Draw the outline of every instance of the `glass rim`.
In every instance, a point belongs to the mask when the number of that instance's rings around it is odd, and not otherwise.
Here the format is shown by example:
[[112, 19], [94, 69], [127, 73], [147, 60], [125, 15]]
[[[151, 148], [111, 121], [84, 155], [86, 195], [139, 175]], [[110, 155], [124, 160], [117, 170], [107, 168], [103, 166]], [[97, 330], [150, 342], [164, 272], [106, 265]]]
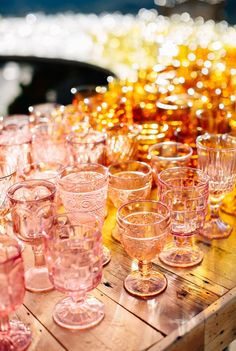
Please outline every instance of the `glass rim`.
[[[228, 152], [236, 150], [236, 136], [235, 136], [228, 134], [216, 134], [206, 133], [202, 135], [199, 135], [196, 139], [196, 144], [197, 148], [201, 148], [205, 150], [211, 150], [215, 152]], [[218, 148], [210, 147], [203, 145], [202, 142], [203, 140], [207, 140], [207, 137], [223, 137], [221, 136], [226, 136], [233, 140], [235, 140], [235, 147], [221, 148], [223, 149]]]
[[[35, 203], [44, 201], [48, 199], [53, 195], [55, 195], [56, 191], [56, 185], [51, 182], [47, 180], [35, 179], [29, 179], [13, 184], [7, 191], [7, 196], [8, 196], [10, 200], [15, 201], [18, 203]], [[15, 191], [24, 186], [28, 184], [39, 183], [39, 182], [44, 184], [41, 185], [49, 186], [50, 188], [51, 193], [40, 198], [36, 200], [26, 200], [18, 199], [14, 198], [14, 195]]]
[[[191, 146], [185, 143], [178, 142], [172, 141], [168, 141], [164, 142], [161, 142], [153, 145], [149, 147], [148, 153], [151, 157], [151, 159], [159, 159], [173, 161], [183, 160], [188, 157], [191, 157], [193, 153], [193, 150]], [[163, 156], [155, 155], [152, 154], [152, 151], [156, 149], [157, 145], [158, 146], [162, 147], [164, 145], [170, 145], [182, 146], [186, 147], [188, 149], [188, 153], [185, 155], [179, 156], [173, 157], [175, 156], [167, 157]]]
[[179, 166], [181, 167], [173, 167], [162, 170], [161, 172], [157, 174], [158, 182], [159, 182], [163, 185], [168, 187], [169, 189], [171, 186], [171, 185], [165, 181], [161, 179], [161, 176], [166, 173], [174, 171], [181, 170], [191, 171], [195, 174], [198, 174], [202, 176], [204, 181], [200, 180], [198, 185], [186, 186], [179, 186], [175, 185], [174, 188], [177, 189], [183, 189], [200, 188], [209, 187], [209, 185], [210, 177], [204, 172], [201, 169], [189, 167], [183, 167]]
[[[130, 201], [120, 206], [117, 211], [117, 220], [120, 221], [124, 222], [126, 224], [136, 226], [144, 226], [160, 224], [163, 222], [168, 221], [166, 228], [169, 224], [171, 216], [169, 208], [163, 202], [155, 200], [137, 200], [135, 201]], [[149, 224], [135, 223], [131, 223], [124, 218], [125, 219], [121, 218], [120, 220], [120, 213], [123, 208], [129, 205], [136, 204], [141, 203], [147, 203], [160, 205], [162, 207], [167, 211], [167, 213], [164, 219], [163, 218], [159, 220]], [[148, 239], [153, 239], [151, 238], [145, 238]]]
[[[83, 135], [85, 136], [88, 134], [86, 133], [85, 135], [81, 132], [82, 133], [77, 133], [75, 134], [71, 133], [66, 137], [66, 141], [71, 144], [82, 145], [96, 145], [101, 143], [105, 143], [106, 139], [106, 135], [105, 133], [94, 130], [95, 134], [100, 134], [100, 138], [97, 139], [99, 140], [91, 141], [74, 141], [73, 139]], [[88, 132], [89, 134], [89, 131]]]
[[[141, 175], [139, 175], [143, 178], [148, 177], [146, 176], [152, 175], [152, 170], [151, 166], [144, 162], [140, 161], [132, 160], [127, 160], [129, 161], [119, 162], [121, 163], [111, 164], [108, 168], [108, 172], [109, 176], [115, 179], [120, 180], [124, 180], [129, 182], [131, 180], [136, 179], [140, 179], [140, 177], [132, 178], [131, 179], [122, 177], [123, 176], [118, 176], [114, 174], [111, 173], [110, 170], [113, 167], [115, 167], [119, 165], [127, 164], [132, 163], [132, 162], [143, 166], [147, 168], [148, 172]], [[128, 170], [124, 170], [125, 173]], [[122, 170], [121, 172], [123, 172]]]
[[[65, 166], [61, 163], [56, 161], [48, 162], [42, 161], [38, 161], [40, 162], [33, 162], [26, 165], [22, 168], [22, 172], [24, 172], [24, 170], [28, 167], [33, 167], [31, 166], [35, 167], [46, 164], [46, 165], [49, 164], [54, 164], [60, 166], [60, 168], [56, 171], [61, 172], [67, 167]], [[51, 170], [49, 169], [48, 169], [49, 171]], [[40, 178], [38, 179], [39, 181], [40, 179]], [[34, 178], [35, 179], [36, 181], [36, 178]]]
[[[72, 172], [69, 173], [64, 176], [63, 174], [60, 174], [58, 182], [64, 184], [66, 181], [64, 179], [67, 175], [80, 172], [83, 171], [83, 169], [79, 170], [79, 172], [73, 172], [73, 168], [74, 169], [78, 169], [76, 168], [82, 166], [88, 167], [99, 166], [99, 168], [103, 169], [104, 173], [102, 173], [96, 172], [104, 176], [104, 180], [106, 180], [108, 177], [108, 167], [102, 165], [97, 163], [80, 163], [80, 164], [64, 167], [62, 173], [68, 170], [72, 170]], [[85, 182], [82, 183], [85, 184], [93, 184], [91, 183], [98, 181], [96, 180], [89, 180]], [[73, 184], [77, 183], [78, 182], [72, 181], [70, 179], [70, 183]], [[99, 179], [100, 182], [103, 179]], [[72, 191], [67, 191], [70, 192]]]

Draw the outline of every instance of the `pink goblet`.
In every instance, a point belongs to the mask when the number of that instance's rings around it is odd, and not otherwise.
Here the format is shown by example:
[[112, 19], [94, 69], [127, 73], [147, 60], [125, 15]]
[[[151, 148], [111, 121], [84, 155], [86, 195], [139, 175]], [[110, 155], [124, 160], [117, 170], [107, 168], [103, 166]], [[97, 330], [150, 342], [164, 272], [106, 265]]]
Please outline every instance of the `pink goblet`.
[[25, 293], [24, 278], [24, 267], [20, 249], [16, 241], [4, 235], [0, 235], [0, 280], [1, 284], [0, 295], [0, 351], [23, 351], [28, 347], [31, 341], [31, 330], [19, 320], [13, 320], [9, 321], [8, 315], [17, 309], [22, 304]]
[[[101, 226], [91, 214], [89, 219], [86, 213], [79, 225], [76, 218], [76, 225], [73, 224], [75, 218], [73, 214], [62, 214], [54, 218], [53, 224], [50, 230], [45, 231], [44, 239], [45, 247], [45, 254], [48, 266], [50, 278], [56, 290], [66, 293], [69, 297], [58, 302], [55, 307], [53, 313], [53, 317], [56, 323], [63, 327], [74, 330], [85, 329], [96, 325], [104, 318], [104, 306], [102, 302], [91, 296], [86, 296], [87, 292], [91, 291], [100, 283], [102, 275], [102, 245]], [[85, 224], [85, 217], [89, 223]]]
[[157, 186], [157, 175], [163, 170], [168, 168], [177, 167], [187, 166], [192, 156], [193, 150], [189, 145], [177, 142], [169, 141], [165, 141], [167, 142], [158, 143], [154, 145], [149, 148], [149, 157], [151, 160], [151, 165], [153, 169], [153, 176]]
[[230, 224], [224, 222], [219, 215], [219, 207], [225, 195], [233, 190], [236, 173], [236, 137], [225, 134], [209, 134], [207, 133], [198, 137], [196, 142], [197, 146], [198, 160], [198, 167], [210, 177], [209, 189], [210, 193], [209, 199], [211, 211], [211, 219], [205, 223], [204, 227], [200, 234], [209, 239], [220, 239], [228, 237], [231, 233], [233, 228]]
[[73, 160], [72, 162], [76, 164], [79, 163], [94, 163], [105, 164], [105, 155], [106, 157], [105, 151], [106, 135], [103, 133], [90, 129], [81, 133], [71, 133], [67, 138], [68, 145], [70, 153], [72, 156]]
[[[127, 161], [112, 165], [108, 168], [109, 172], [109, 197], [112, 202], [116, 208], [118, 208], [125, 203], [133, 201], [148, 199], [150, 195], [152, 182], [152, 171], [151, 167], [147, 164], [143, 162], [133, 161]], [[120, 241], [120, 237], [119, 230], [117, 224], [112, 231], [112, 235], [116, 240]]]
[[170, 230], [170, 213], [167, 207], [160, 202], [148, 200], [142, 201], [133, 201], [125, 204], [118, 209], [117, 216], [117, 221], [121, 235], [121, 241], [124, 248], [129, 255], [138, 261], [138, 270], [134, 271], [128, 275], [124, 282], [124, 285], [127, 291], [133, 295], [138, 296], [143, 298], [155, 296], [165, 290], [167, 283], [165, 276], [152, 269], [152, 265], [151, 261], [161, 252], [165, 244], [167, 235]]
[[10, 127], [5, 127], [1, 130], [0, 135], [0, 159], [6, 161], [7, 163], [10, 158], [17, 166], [17, 170], [19, 171], [27, 164], [31, 162], [31, 135], [28, 128], [24, 129], [19, 125], [13, 125]]
[[47, 124], [48, 123], [43, 123], [36, 126], [32, 129], [32, 154], [33, 162], [58, 162], [67, 166], [69, 162], [69, 156], [67, 148], [66, 139], [64, 133], [64, 127], [55, 123]]
[[[108, 183], [108, 169], [102, 165], [89, 163], [65, 168], [62, 173], [59, 180], [59, 194], [66, 212], [73, 212], [75, 209], [86, 214], [92, 214], [98, 217], [101, 226], [103, 225], [105, 216], [105, 211]], [[110, 250], [104, 246], [103, 249], [103, 265], [107, 264], [110, 260]]]
[[15, 184], [8, 189], [8, 197], [10, 201], [10, 207], [13, 225], [14, 234], [21, 240], [31, 245], [34, 253], [35, 262], [35, 266], [26, 271], [25, 277], [27, 290], [35, 292], [39, 292], [51, 290], [53, 288], [48, 277], [48, 273], [42, 249], [42, 228], [50, 227], [51, 219], [55, 212], [55, 207], [54, 198], [55, 200], [56, 187], [53, 183], [43, 180], [27, 180], [16, 184]]
[[167, 265], [174, 267], [190, 267], [199, 264], [203, 258], [203, 254], [193, 243], [193, 235], [199, 232], [203, 227], [207, 211], [208, 192], [209, 182], [209, 177], [199, 170], [186, 167], [177, 167], [164, 170], [158, 175], [159, 194], [160, 200], [169, 208], [171, 215], [171, 232], [175, 240], [169, 244], [165, 250], [160, 253], [159, 258]]

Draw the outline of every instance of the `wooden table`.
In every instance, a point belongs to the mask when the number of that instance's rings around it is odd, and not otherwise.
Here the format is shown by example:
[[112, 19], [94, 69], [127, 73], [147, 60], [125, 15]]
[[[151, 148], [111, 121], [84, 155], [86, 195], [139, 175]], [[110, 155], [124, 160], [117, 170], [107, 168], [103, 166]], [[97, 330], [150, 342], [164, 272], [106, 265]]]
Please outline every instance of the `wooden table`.
[[[105, 268], [102, 282], [92, 293], [105, 303], [106, 312], [105, 319], [95, 328], [84, 331], [71, 332], [58, 326], [53, 322], [52, 315], [53, 307], [63, 295], [56, 291], [40, 294], [26, 292], [24, 304], [16, 313], [19, 318], [30, 325], [33, 335], [33, 339], [29, 350], [48, 351], [60, 351], [64, 350], [83, 351], [158, 351], [162, 350], [175, 351], [198, 351], [207, 350], [216, 351], [221, 350], [236, 338], [236, 229], [228, 239], [209, 242], [199, 238], [198, 243], [205, 255], [202, 264], [192, 269], [174, 269], [163, 265], [156, 259], [155, 264], [157, 269], [165, 273], [168, 280], [168, 286], [165, 292], [153, 299], [147, 300], [138, 299], [128, 294], [123, 287], [123, 281], [134, 265], [121, 246], [111, 238], [110, 231], [115, 222], [115, 209], [111, 208], [104, 225], [104, 242], [112, 251], [112, 260]], [[30, 265], [32, 260], [31, 249], [26, 248], [24, 253], [26, 265]], [[232, 217], [223, 215], [236, 228], [236, 219]]]

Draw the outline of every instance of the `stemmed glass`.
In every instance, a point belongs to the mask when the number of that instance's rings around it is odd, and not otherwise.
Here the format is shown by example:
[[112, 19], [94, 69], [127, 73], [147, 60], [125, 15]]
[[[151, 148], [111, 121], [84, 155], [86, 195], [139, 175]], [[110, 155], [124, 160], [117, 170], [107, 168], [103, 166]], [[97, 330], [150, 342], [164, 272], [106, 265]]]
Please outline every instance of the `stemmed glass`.
[[167, 142], [158, 143], [154, 145], [149, 148], [149, 157], [151, 160], [151, 165], [153, 169], [153, 177], [157, 185], [157, 175], [163, 170], [168, 168], [177, 167], [187, 166], [190, 160], [193, 153], [193, 149], [189, 145], [177, 142], [171, 141], [165, 141]]
[[198, 167], [204, 171], [210, 178], [209, 188], [210, 192], [209, 199], [211, 212], [211, 216], [210, 220], [206, 222], [202, 231], [200, 234], [209, 239], [219, 239], [228, 237], [232, 231], [232, 226], [224, 222], [219, 215], [219, 207], [226, 193], [232, 191], [234, 185], [236, 172], [236, 138], [227, 134], [210, 134], [206, 133], [206, 134], [199, 136], [196, 141], [198, 157]]
[[[90, 213], [98, 217], [101, 226], [103, 225], [105, 217], [105, 210], [108, 185], [108, 169], [100, 164], [86, 163], [84, 164], [78, 164], [71, 167], [66, 167], [63, 171], [58, 182], [59, 186], [59, 195], [62, 201], [62, 203], [66, 212], [73, 212], [75, 209], [86, 214]], [[107, 264], [111, 258], [109, 249], [103, 245], [103, 265]]]
[[209, 190], [209, 177], [199, 170], [186, 167], [176, 167], [163, 170], [158, 176], [159, 199], [169, 208], [171, 215], [171, 232], [173, 236], [173, 241], [160, 253], [159, 258], [167, 265], [174, 267], [190, 267], [199, 264], [203, 258], [203, 254], [193, 242], [193, 236], [203, 228], [207, 211], [207, 205]]
[[104, 318], [104, 306], [102, 302], [92, 296], [86, 296], [87, 292], [91, 291], [100, 283], [102, 275], [102, 245], [101, 226], [94, 216], [85, 215], [79, 224], [76, 217], [76, 225], [74, 225], [74, 215], [73, 214], [63, 214], [55, 217], [50, 230], [46, 230], [44, 234], [45, 253], [49, 271], [50, 278], [56, 290], [66, 293], [68, 297], [58, 302], [54, 308], [53, 317], [56, 323], [63, 327], [75, 330], [88, 328], [96, 325]]
[[138, 261], [138, 270], [131, 272], [126, 278], [124, 282], [125, 289], [131, 294], [142, 298], [155, 296], [165, 290], [167, 285], [167, 281], [164, 275], [152, 269], [152, 265], [151, 261], [161, 252], [165, 244], [167, 235], [170, 231], [170, 213], [167, 207], [160, 202], [148, 200], [142, 201], [133, 201], [125, 204], [118, 209], [117, 216], [117, 222], [120, 228], [122, 246], [130, 256]]
[[35, 266], [26, 271], [25, 275], [27, 291], [39, 292], [51, 290], [53, 288], [48, 276], [48, 271], [45, 262], [44, 255], [42, 249], [42, 228], [46, 229], [50, 224], [51, 219], [55, 212], [55, 204], [54, 202], [56, 190], [56, 186], [52, 183], [45, 180], [27, 180], [15, 184], [8, 189], [8, 196], [11, 207], [10, 207], [13, 225], [13, 232], [19, 239], [31, 245], [34, 253]]
[[67, 136], [68, 149], [73, 159], [73, 163], [96, 163], [105, 164], [105, 156], [106, 156], [105, 152], [106, 134], [90, 129], [86, 131], [78, 133], [79, 132], [73, 133]]
[[[143, 200], [149, 198], [151, 189], [152, 181], [152, 171], [151, 167], [147, 164], [143, 162], [133, 161], [124, 162], [112, 165], [108, 168], [109, 174], [109, 197], [113, 204], [117, 208], [126, 203], [130, 201]], [[120, 241], [119, 229], [117, 225], [112, 229], [112, 235], [116, 240]]]
[[0, 297], [1, 302], [0, 305], [0, 350], [7, 351], [23, 351], [28, 347], [31, 341], [31, 330], [19, 320], [13, 320], [9, 321], [8, 315], [15, 310], [22, 304], [25, 293], [24, 278], [24, 266], [20, 248], [15, 240], [5, 235], [0, 235], [0, 280], [1, 284]]

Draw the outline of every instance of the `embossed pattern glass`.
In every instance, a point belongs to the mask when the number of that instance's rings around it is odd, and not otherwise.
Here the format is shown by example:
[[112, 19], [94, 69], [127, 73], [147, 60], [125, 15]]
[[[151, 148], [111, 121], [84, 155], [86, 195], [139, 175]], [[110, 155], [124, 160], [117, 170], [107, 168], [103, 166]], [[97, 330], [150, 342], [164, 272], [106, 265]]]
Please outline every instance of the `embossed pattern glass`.
[[25, 277], [26, 281], [26, 288], [31, 291], [35, 292], [39, 292], [51, 290], [52, 288], [51, 282], [49, 281], [48, 274], [42, 249], [42, 230], [50, 226], [51, 219], [55, 211], [55, 207], [54, 198], [55, 200], [56, 187], [53, 183], [43, 180], [28, 180], [14, 184], [8, 189], [8, 196], [11, 206], [11, 212], [14, 234], [21, 240], [31, 245], [34, 253], [35, 262], [35, 266], [26, 271]]
[[159, 199], [169, 208], [171, 215], [171, 232], [173, 236], [173, 242], [170, 242], [164, 250], [160, 253], [159, 258], [167, 265], [174, 267], [190, 267], [199, 264], [203, 258], [203, 254], [193, 242], [193, 235], [197, 233], [203, 228], [207, 211], [207, 206], [209, 190], [209, 177], [199, 170], [185, 167], [176, 167], [163, 170], [158, 176]]
[[17, 165], [17, 169], [20, 170], [27, 164], [31, 162], [31, 135], [28, 129], [21, 128], [21, 126], [14, 125], [10, 128], [6, 127], [3, 128], [0, 133], [0, 159], [3, 161], [7, 161], [10, 159]]
[[[100, 164], [82, 164], [65, 168], [60, 177], [59, 182], [59, 194], [66, 212], [73, 212], [75, 209], [82, 212], [93, 214], [98, 217], [101, 225], [103, 225], [105, 217], [105, 210], [108, 185], [108, 169]], [[110, 262], [110, 252], [104, 245], [103, 256], [103, 264]]]
[[69, 151], [73, 159], [73, 163], [94, 163], [105, 164], [106, 150], [106, 145], [105, 147], [106, 139], [106, 135], [103, 133], [91, 129], [87, 131], [83, 133], [76, 133], [70, 134], [67, 138], [68, 145]]
[[4, 235], [0, 235], [0, 287], [1, 285], [0, 294], [0, 351], [23, 351], [28, 347], [31, 341], [31, 330], [19, 320], [13, 320], [9, 321], [9, 314], [19, 308], [22, 303], [25, 294], [24, 277], [24, 268], [22, 259], [20, 249], [16, 241]]
[[107, 134], [107, 138], [106, 143], [107, 147], [106, 151], [107, 161], [107, 165], [123, 162], [134, 159], [137, 153], [138, 141], [138, 137], [140, 133], [142, 128], [136, 124], [130, 125], [124, 123], [120, 123], [120, 124], [110, 128], [107, 128], [106, 132]]
[[[144, 200], [149, 198], [151, 189], [152, 179], [152, 172], [151, 167], [147, 164], [143, 162], [133, 161], [128, 161], [113, 165], [108, 168], [109, 172], [109, 197], [112, 202], [116, 208], [130, 201], [139, 200]], [[116, 225], [112, 231], [112, 235], [116, 240], [120, 241], [119, 229]]]
[[151, 261], [161, 252], [165, 244], [167, 236], [170, 230], [170, 214], [168, 208], [164, 205], [156, 201], [142, 201], [135, 201], [125, 204], [118, 209], [117, 216], [117, 222], [120, 228], [121, 238], [122, 245], [131, 258], [138, 260], [138, 270], [133, 271], [125, 278], [124, 285], [128, 292], [135, 296], [142, 297], [142, 298], [155, 296], [165, 290], [167, 283], [165, 276], [152, 269], [152, 265]]
[[16, 166], [13, 162], [8, 159], [8, 162], [1, 162], [0, 160], [0, 229], [1, 233], [5, 233], [6, 232], [5, 228], [6, 222], [6, 216], [9, 211], [9, 202], [7, 199], [7, 191], [9, 187], [13, 184], [14, 184], [16, 177]]
[[102, 302], [92, 296], [86, 296], [87, 292], [91, 291], [100, 283], [102, 275], [102, 248], [101, 225], [92, 217], [87, 224], [83, 222], [83, 216], [80, 224], [74, 224], [74, 216], [63, 214], [54, 218], [53, 225], [50, 230], [45, 233], [45, 252], [51, 281], [56, 289], [70, 296], [58, 302], [55, 307], [53, 313], [53, 317], [56, 323], [63, 327], [74, 330], [81, 329], [85, 329], [96, 325], [104, 318], [104, 306]]
[[170, 142], [165, 142], [159, 143], [154, 145], [149, 148], [149, 157], [151, 160], [151, 165], [153, 169], [153, 177], [157, 185], [157, 176], [162, 170], [173, 167], [179, 167], [188, 165], [193, 152], [192, 148], [189, 145], [181, 143], [168, 141]]
[[58, 162], [68, 166], [68, 162], [69, 163], [67, 146], [65, 137], [63, 134], [63, 127], [56, 124], [50, 124], [42, 123], [33, 128], [32, 147], [32, 154], [33, 162]]
[[201, 234], [208, 239], [219, 239], [228, 237], [232, 231], [232, 227], [221, 219], [219, 215], [219, 207], [225, 195], [231, 191], [232, 191], [234, 185], [236, 172], [236, 138], [230, 135], [224, 134], [205, 134], [198, 137], [196, 143], [197, 143], [198, 161], [198, 167], [211, 177], [209, 185], [210, 193], [209, 199], [211, 211], [211, 219], [206, 222]]

